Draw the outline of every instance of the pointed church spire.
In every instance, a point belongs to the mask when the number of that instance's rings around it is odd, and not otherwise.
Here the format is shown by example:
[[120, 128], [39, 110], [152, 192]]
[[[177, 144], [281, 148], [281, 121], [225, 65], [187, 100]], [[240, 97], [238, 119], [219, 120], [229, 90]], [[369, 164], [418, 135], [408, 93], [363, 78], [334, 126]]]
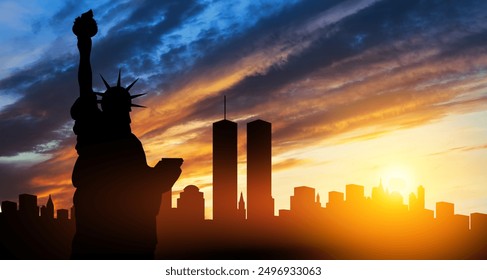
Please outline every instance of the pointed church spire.
[[237, 210], [241, 219], [245, 220], [246, 219], [246, 215], [245, 202], [243, 196], [243, 192], [241, 192], [238, 204], [238, 208]]
[[51, 195], [50, 193], [46, 206], [49, 208], [50, 207], [54, 208], [54, 206]]
[[54, 219], [54, 206], [51, 195], [50, 194], [47, 202], [46, 205], [45, 215], [50, 219]]
[[243, 196], [243, 192], [241, 192], [239, 200], [239, 209], [241, 204], [242, 205], [245, 207], [245, 202]]

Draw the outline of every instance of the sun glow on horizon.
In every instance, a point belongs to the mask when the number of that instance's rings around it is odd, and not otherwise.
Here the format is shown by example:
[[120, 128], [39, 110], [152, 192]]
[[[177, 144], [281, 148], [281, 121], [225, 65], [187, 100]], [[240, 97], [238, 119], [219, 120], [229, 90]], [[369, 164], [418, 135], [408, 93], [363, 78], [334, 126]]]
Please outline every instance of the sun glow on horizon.
[[403, 198], [407, 198], [407, 195], [411, 192], [415, 191], [415, 188], [419, 185], [415, 178], [414, 173], [411, 168], [405, 165], [397, 164], [392, 164], [386, 166], [380, 171], [382, 184], [387, 189], [392, 192], [397, 192], [401, 194]]

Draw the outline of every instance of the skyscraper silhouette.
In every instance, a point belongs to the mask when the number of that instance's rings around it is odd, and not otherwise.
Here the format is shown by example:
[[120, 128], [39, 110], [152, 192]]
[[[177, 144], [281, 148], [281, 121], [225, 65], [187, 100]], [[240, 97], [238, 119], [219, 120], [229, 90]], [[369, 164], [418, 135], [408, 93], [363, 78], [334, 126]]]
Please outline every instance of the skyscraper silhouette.
[[414, 193], [410, 193], [409, 198], [409, 204], [408, 204], [410, 212], [411, 211], [418, 211], [418, 203], [416, 195]]
[[247, 220], [267, 220], [274, 215], [274, 200], [272, 196], [272, 140], [271, 123], [261, 120], [255, 120], [247, 124]]
[[417, 189], [417, 194], [418, 194], [417, 198], [418, 208], [422, 210], [423, 209], [425, 208], [425, 190], [423, 186], [419, 186]]
[[425, 192], [424, 187], [420, 186], [417, 189], [417, 195], [413, 193], [410, 194], [409, 199], [409, 210], [412, 211], [424, 211], [425, 209]]
[[35, 217], [39, 216], [39, 208], [37, 205], [37, 196], [28, 194], [20, 194], [19, 197], [19, 212], [22, 216], [27, 217]]
[[238, 156], [237, 149], [237, 123], [224, 119], [213, 124], [213, 219], [216, 221], [234, 221], [237, 216], [237, 160]]

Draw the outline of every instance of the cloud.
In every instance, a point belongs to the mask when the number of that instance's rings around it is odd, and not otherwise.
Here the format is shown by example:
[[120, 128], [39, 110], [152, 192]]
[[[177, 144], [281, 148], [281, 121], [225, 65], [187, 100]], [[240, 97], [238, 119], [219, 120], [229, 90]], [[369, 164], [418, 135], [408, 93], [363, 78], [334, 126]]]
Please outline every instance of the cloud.
[[[69, 111], [70, 106], [75, 99], [73, 92], [75, 85], [70, 78], [74, 76], [74, 71], [70, 70], [66, 71], [61, 70], [48, 73], [39, 74], [49, 76], [42, 80], [26, 80], [27, 86], [22, 97], [14, 103], [7, 106], [0, 112], [0, 128], [3, 134], [0, 140], [0, 155], [5, 156], [11, 156], [23, 152], [34, 151], [35, 147], [55, 140], [63, 139], [64, 135], [58, 131], [70, 120]], [[43, 64], [39, 64], [39, 68], [46, 70], [51, 66], [51, 71], [55, 66], [49, 62]], [[19, 87], [24, 87], [20, 83]]]
[[79, 11], [83, 9], [84, 4], [79, 1], [73, 0], [67, 0], [69, 1], [64, 1], [63, 5], [60, 9], [55, 12], [53, 16], [49, 19], [49, 25], [53, 28], [59, 28], [65, 24], [65, 23], [70, 21], [74, 21], [74, 18], [78, 16], [77, 11]]
[[[315, 25], [311, 30], [308, 18], [301, 15], [297, 12], [301, 10], [310, 12], [317, 6], [316, 2], [307, 2], [305, 7], [297, 7], [297, 10], [286, 10], [278, 16], [279, 20], [275, 19], [269, 21], [265, 20], [253, 28], [244, 36], [236, 38], [234, 42], [224, 44], [209, 54], [195, 65], [184, 77], [182, 83], [176, 78], [173, 86], [160, 99], [165, 98], [158, 104], [177, 104], [173, 106], [160, 106], [160, 111], [164, 110], [166, 116], [177, 115], [177, 121], [182, 123], [186, 119], [200, 119], [213, 118], [220, 113], [221, 95], [225, 94], [229, 95], [229, 108], [236, 114], [258, 108], [258, 104], [262, 104], [265, 97], [269, 102], [275, 89], [285, 83], [302, 78], [305, 74], [311, 72], [317, 67], [315, 61], [319, 61], [322, 51], [318, 48], [314, 48], [305, 55], [294, 58], [293, 55], [303, 52], [312, 40], [308, 38], [316, 30], [329, 28], [330, 22]], [[142, 119], [146, 123], [145, 130], [141, 133], [162, 134], [166, 128], [159, 123], [169, 123], [163, 120], [152, 125], [150, 120]], [[288, 23], [291, 19], [298, 24], [300, 28], [293, 27], [291, 31]], [[337, 41], [335, 49], [340, 49], [340, 45]], [[360, 4], [365, 1], [352, 1]], [[321, 36], [314, 35], [314, 40]], [[244, 42], [252, 42], [249, 44], [241, 44]], [[327, 9], [332, 4], [327, 3]], [[184, 113], [179, 109], [184, 107]], [[357, 9], [363, 7], [362, 3]], [[157, 102], [155, 97], [153, 103]], [[315, 22], [314, 17], [311, 21]]]
[[289, 158], [276, 163], [274, 163], [272, 167], [273, 171], [273, 173], [281, 171], [295, 167], [301, 166], [304, 164], [310, 163], [310, 161], [306, 159]]
[[443, 151], [429, 154], [428, 156], [438, 156], [454, 152], [467, 152], [474, 151], [483, 150], [487, 149], [487, 144], [483, 144], [485, 145], [469, 146], [456, 147]]

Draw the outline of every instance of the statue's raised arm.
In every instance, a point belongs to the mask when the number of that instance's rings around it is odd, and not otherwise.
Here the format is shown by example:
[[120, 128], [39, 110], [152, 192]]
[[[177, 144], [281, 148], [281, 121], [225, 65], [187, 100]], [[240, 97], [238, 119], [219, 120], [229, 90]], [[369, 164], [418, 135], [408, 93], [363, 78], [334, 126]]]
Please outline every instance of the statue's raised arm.
[[92, 72], [91, 67], [90, 58], [92, 43], [91, 37], [95, 36], [98, 30], [96, 21], [93, 18], [93, 13], [91, 9], [89, 11], [76, 18], [72, 29], [73, 33], [77, 36], [78, 41], [77, 44], [80, 56], [80, 60], [78, 72], [78, 80], [80, 92], [80, 96], [87, 95], [92, 95], [93, 92], [92, 87]]

